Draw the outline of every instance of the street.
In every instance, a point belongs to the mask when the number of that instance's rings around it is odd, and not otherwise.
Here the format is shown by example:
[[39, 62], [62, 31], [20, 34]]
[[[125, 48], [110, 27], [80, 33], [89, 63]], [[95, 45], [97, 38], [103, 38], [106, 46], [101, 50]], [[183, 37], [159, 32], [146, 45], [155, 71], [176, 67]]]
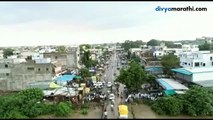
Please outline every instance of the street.
[[[113, 84], [113, 90], [116, 90], [114, 83], [114, 82], [116, 78], [119, 74], [119, 70], [117, 70], [117, 64], [119, 60], [117, 59], [116, 54], [115, 52], [111, 57], [109, 61], [108, 69], [107, 69], [105, 73], [106, 77], [105, 82], [106, 80], [106, 84], [107, 82], [112, 82]], [[122, 100], [121, 101], [121, 97], [116, 95], [117, 90], [115, 93], [115, 100], [114, 109], [112, 112], [111, 107], [111, 101], [107, 100], [106, 106], [107, 114], [108, 114], [107, 117], [108, 119], [113, 118], [114, 118], [114, 119], [119, 117], [118, 110], [118, 106], [122, 103], [124, 103], [124, 98], [125, 100], [124, 96]], [[124, 87], [121, 83], [120, 85], [119, 90], [120, 94], [122, 92], [123, 94]], [[107, 93], [107, 91], [111, 89], [112, 88], [107, 88], [107, 86], [105, 85], [102, 92]], [[129, 110], [129, 118], [133, 118], [131, 113]], [[114, 73], [116, 73], [116, 76], [114, 76]], [[103, 80], [105, 78], [104, 76]]]

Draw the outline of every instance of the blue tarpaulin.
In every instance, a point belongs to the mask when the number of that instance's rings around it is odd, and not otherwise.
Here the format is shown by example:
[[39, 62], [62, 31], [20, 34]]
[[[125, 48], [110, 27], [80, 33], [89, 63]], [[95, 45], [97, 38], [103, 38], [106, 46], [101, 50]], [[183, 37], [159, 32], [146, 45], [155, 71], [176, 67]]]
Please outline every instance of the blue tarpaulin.
[[55, 80], [60, 81], [69, 81], [73, 80], [73, 78], [77, 75], [64, 75], [59, 77]]
[[162, 79], [157, 79], [158, 82], [163, 86], [165, 86], [163, 87], [167, 90], [173, 90], [175, 89]]

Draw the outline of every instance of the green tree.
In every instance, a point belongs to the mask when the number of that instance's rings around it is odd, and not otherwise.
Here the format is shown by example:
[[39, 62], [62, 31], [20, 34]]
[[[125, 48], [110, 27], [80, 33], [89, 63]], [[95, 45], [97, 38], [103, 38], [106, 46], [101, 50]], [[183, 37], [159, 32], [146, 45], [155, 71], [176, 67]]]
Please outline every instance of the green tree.
[[206, 40], [205, 43], [202, 45], [197, 46], [199, 47], [199, 50], [210, 50], [210, 44], [206, 43], [208, 42]]
[[198, 86], [194, 86], [184, 94], [183, 98], [182, 98], [184, 102], [184, 112], [192, 116], [206, 116], [213, 115], [213, 93], [212, 95], [213, 90], [206, 88], [205, 88]]
[[18, 93], [19, 96], [23, 96], [24, 97], [26, 101], [33, 100], [35, 99], [37, 102], [41, 100], [42, 100], [42, 99], [44, 95], [43, 91], [41, 89], [37, 88], [29, 88], [31, 89], [27, 89], [22, 91]]
[[80, 48], [81, 53], [82, 51], [86, 51], [91, 48], [91, 45], [87, 44], [82, 44], [79, 46]]
[[131, 48], [141, 48], [139, 47], [145, 43], [141, 40], [134, 41], [126, 40], [125, 42], [121, 44], [121, 47], [124, 48], [125, 51], [127, 51]]
[[159, 98], [154, 104], [153, 103], [151, 108], [156, 112], [159, 114], [163, 114], [175, 116], [180, 115], [183, 109], [183, 104], [180, 99], [179, 99], [175, 97], [169, 96], [170, 97], [165, 97]]
[[6, 58], [9, 56], [13, 55], [13, 52], [14, 50], [10, 48], [6, 48], [8, 49], [4, 49], [3, 52], [3, 57]]
[[171, 69], [174, 68], [179, 67], [179, 62], [180, 64], [179, 58], [176, 58], [178, 57], [172, 54], [168, 54], [170, 55], [166, 55], [162, 57], [161, 62], [161, 63], [163, 67], [164, 72], [169, 75], [172, 75]]
[[122, 69], [120, 70], [120, 74], [116, 79], [116, 81], [120, 82], [127, 86], [129, 92], [130, 90], [130, 92], [137, 91], [140, 89], [141, 89], [141, 85], [146, 82], [146, 77], [147, 77], [145, 72], [139, 64], [133, 61], [133, 62], [130, 63], [130, 67], [126, 70]]
[[153, 46], [159, 46], [160, 45], [160, 41], [153, 39], [152, 39], [146, 43], [148, 44], [146, 45]]
[[66, 52], [66, 47], [64, 46], [59, 46], [58, 48], [57, 46], [57, 51], [60, 52]]
[[91, 77], [91, 74], [87, 68], [81, 68], [80, 71], [80, 76], [84, 79], [87, 77]]
[[130, 60], [134, 61], [138, 63], [140, 63], [141, 60], [139, 56], [138, 56], [134, 53], [132, 54], [131, 55]]
[[56, 116], [64, 117], [67, 116], [71, 113], [72, 110], [71, 107], [72, 109], [71, 104], [65, 102], [61, 102], [57, 105], [55, 113]]

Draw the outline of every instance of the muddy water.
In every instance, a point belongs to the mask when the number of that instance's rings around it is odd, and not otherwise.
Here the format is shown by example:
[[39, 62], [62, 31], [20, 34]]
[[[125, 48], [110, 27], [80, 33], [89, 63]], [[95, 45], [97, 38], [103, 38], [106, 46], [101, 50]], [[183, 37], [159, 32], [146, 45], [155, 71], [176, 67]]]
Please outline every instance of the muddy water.
[[66, 117], [69, 118], [86, 118], [84, 119], [89, 118], [95, 118], [100, 119], [102, 114], [102, 112], [101, 107], [95, 107], [93, 108], [92, 108], [88, 110], [88, 114], [87, 115], [83, 115], [79, 112], [81, 111], [76, 112], [71, 115], [71, 117]]
[[175, 119], [177, 118], [182, 119], [186, 118], [191, 119], [196, 119], [194, 118], [199, 119], [208, 119], [213, 118], [213, 116], [211, 117], [197, 117], [183, 116], [184, 115], [178, 116], [161, 116], [157, 114], [153, 111], [151, 109], [148, 105], [142, 104], [138, 104], [136, 105], [132, 105], [135, 116], [135, 118], [155, 118], [159, 119], [160, 118]]
[[81, 111], [74, 111], [74, 112], [69, 115], [71, 116], [65, 117], [56, 117], [53, 115], [44, 115], [34, 118], [37, 119], [70, 119], [68, 118], [72, 119], [76, 119], [74, 118], [78, 119], [82, 118], [83, 119], [91, 118], [100, 119], [102, 114], [102, 112], [101, 107], [92, 107], [88, 110], [88, 114], [87, 115], [83, 115], [79, 112]]

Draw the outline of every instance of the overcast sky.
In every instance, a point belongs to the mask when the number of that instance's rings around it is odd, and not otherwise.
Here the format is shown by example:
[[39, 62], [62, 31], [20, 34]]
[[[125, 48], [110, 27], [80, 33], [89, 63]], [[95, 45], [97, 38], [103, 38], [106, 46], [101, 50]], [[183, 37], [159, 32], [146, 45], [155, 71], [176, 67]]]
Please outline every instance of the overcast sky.
[[[196, 37], [209, 36], [213, 37], [213, 2], [0, 2], [0, 46], [38, 45], [49, 45], [47, 44], [56, 45], [67, 44], [98, 43], [123, 42], [126, 40], [138, 40], [149, 41], [150, 39], [171, 40], [194, 40]], [[207, 7], [208, 11], [196, 12], [169, 12], [157, 11], [154, 9], [158, 6], [165, 7], [185, 7], [189, 6], [200, 7]]]

